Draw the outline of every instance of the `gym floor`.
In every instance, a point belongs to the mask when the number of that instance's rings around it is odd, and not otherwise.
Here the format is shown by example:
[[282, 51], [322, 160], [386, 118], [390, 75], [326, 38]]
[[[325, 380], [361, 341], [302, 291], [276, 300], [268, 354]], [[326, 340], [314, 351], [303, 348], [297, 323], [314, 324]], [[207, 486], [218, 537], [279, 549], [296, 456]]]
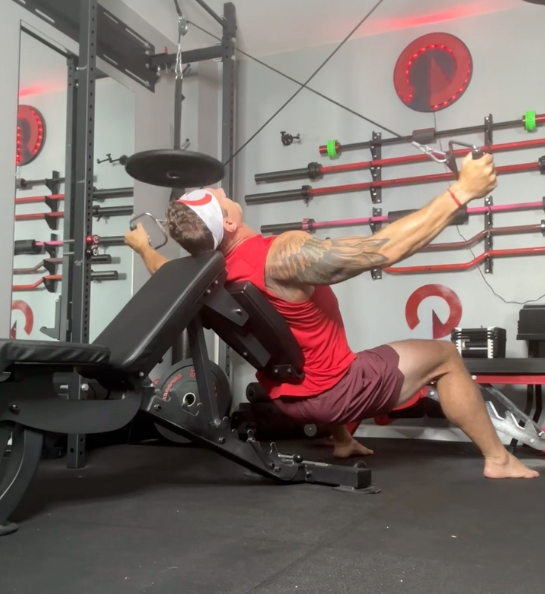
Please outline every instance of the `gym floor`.
[[[525, 594], [543, 591], [541, 514], [545, 497], [545, 480], [496, 482], [482, 479], [482, 461], [471, 444], [365, 440], [376, 452], [372, 459], [375, 484], [383, 489], [379, 495], [351, 495], [312, 485], [280, 486], [244, 475], [245, 470], [198, 447], [116, 446], [90, 452], [88, 467], [78, 471], [67, 471], [63, 460], [43, 462], [33, 488], [14, 519], [21, 522], [19, 533], [0, 539], [0, 591], [4, 594], [121, 594], [125, 593], [190, 594], [311, 594], [340, 593], [405, 594]], [[301, 451], [310, 459], [332, 461], [329, 447], [303, 442], [281, 445], [281, 451]], [[545, 471], [545, 459], [529, 449], [521, 454], [532, 467]]]

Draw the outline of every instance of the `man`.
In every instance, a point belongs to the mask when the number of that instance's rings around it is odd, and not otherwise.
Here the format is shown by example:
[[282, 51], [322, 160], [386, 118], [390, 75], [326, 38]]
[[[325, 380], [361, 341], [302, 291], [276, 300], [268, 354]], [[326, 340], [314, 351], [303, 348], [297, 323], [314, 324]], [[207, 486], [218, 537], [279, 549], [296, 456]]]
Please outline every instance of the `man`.
[[[446, 341], [407, 340], [356, 353], [349, 348], [337, 300], [330, 286], [348, 280], [374, 268], [388, 267], [410, 256], [428, 244], [452, 221], [458, 210], [471, 201], [485, 197], [497, 186], [493, 158], [489, 154], [476, 161], [469, 154], [464, 162], [458, 181], [422, 209], [395, 222], [370, 237], [361, 236], [322, 240], [302, 231], [288, 232], [276, 237], [263, 238], [244, 224], [241, 206], [227, 198], [222, 190], [209, 189], [190, 192], [168, 206], [167, 219], [171, 237], [193, 256], [219, 248], [226, 258], [229, 282], [250, 281], [261, 290], [289, 324], [305, 355], [305, 378], [301, 384], [281, 384], [259, 378], [273, 400], [282, 411], [301, 422], [329, 423], [335, 443], [335, 455], [339, 457], [372, 453], [352, 438], [345, 424], [386, 413], [406, 402], [429, 383], [435, 382], [443, 410], [447, 418], [461, 429], [480, 449], [485, 459], [484, 475], [489, 478], [535, 478], [538, 473], [526, 467], [503, 447], [492, 424], [477, 386], [471, 378], [453, 344]], [[149, 246], [149, 237], [140, 225], [126, 236], [126, 241], [143, 259], [152, 274], [168, 260]]]

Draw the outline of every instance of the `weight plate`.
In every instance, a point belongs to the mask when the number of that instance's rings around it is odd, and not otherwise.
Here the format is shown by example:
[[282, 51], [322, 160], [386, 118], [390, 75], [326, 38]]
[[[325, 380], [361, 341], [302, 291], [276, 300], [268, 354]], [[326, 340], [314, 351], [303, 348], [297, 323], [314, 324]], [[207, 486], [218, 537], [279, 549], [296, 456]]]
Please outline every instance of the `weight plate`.
[[151, 185], [174, 188], [192, 188], [212, 185], [224, 178], [225, 173], [223, 164], [213, 157], [200, 153], [175, 149], [163, 149], [161, 150], [151, 150], [135, 154], [128, 159], [125, 168], [128, 174], [135, 179]]
[[[196, 409], [200, 400], [195, 372], [192, 360], [188, 359], [178, 363], [165, 373], [155, 386], [161, 392], [163, 400], [167, 401], [176, 398], [181, 408], [184, 403], [191, 409]], [[228, 380], [221, 368], [211, 361], [212, 379], [216, 394], [219, 413], [222, 418], [229, 415], [232, 399]], [[156, 424], [157, 429], [161, 435], [170, 441], [177, 443], [189, 443], [189, 440], [171, 430]]]

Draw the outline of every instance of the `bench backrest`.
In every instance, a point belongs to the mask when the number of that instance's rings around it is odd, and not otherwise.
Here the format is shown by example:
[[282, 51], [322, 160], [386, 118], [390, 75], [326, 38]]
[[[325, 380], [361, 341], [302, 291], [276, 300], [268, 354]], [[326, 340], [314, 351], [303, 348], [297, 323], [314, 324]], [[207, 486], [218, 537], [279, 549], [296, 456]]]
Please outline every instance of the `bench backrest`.
[[201, 315], [205, 325], [211, 328], [232, 348], [257, 369], [273, 380], [281, 380], [288, 383], [297, 383], [303, 379], [304, 355], [285, 319], [270, 303], [264, 294], [250, 282], [227, 285], [226, 290], [242, 310], [249, 315], [247, 322], [242, 327], [205, 305]]
[[[249, 282], [225, 287], [225, 260], [218, 251], [201, 256], [176, 259], [162, 266], [132, 298], [102, 333], [95, 339], [94, 344], [108, 347], [111, 351], [109, 366], [112, 372], [127, 375], [138, 373], [148, 375], [193, 319], [200, 314], [204, 325], [211, 328], [232, 348], [255, 367], [271, 378], [291, 382], [299, 382], [303, 376], [304, 356], [286, 321], [274, 308], [260, 291]], [[242, 326], [221, 314], [236, 309], [241, 310], [237, 315], [245, 319]]]
[[95, 339], [94, 344], [107, 346], [111, 350], [110, 367], [115, 371], [130, 375], [141, 372], [147, 375], [161, 359], [202, 307], [201, 299], [216, 280], [223, 280], [225, 276], [225, 262], [223, 257], [218, 251], [198, 257], [190, 257], [173, 260], [162, 266], [131, 299], [99, 336]]

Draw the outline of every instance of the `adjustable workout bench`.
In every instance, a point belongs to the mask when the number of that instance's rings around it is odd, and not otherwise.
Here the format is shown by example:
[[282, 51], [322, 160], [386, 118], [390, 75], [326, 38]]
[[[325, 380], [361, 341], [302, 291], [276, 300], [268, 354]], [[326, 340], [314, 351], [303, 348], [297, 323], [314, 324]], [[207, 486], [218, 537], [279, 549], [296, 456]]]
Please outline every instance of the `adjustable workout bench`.
[[[361, 466], [339, 466], [304, 461], [300, 455], [280, 455], [274, 444], [264, 450], [250, 431], [243, 442], [231, 428], [229, 418], [219, 415], [217, 391], [226, 385], [208, 357], [203, 328], [211, 328], [247, 361], [268, 377], [291, 383], [302, 381], [304, 360], [302, 352], [286, 322], [255, 287], [249, 283], [226, 286], [225, 260], [219, 252], [175, 260], [166, 264], [148, 280], [92, 345], [18, 340], [0, 340], [0, 536], [16, 531], [18, 526], [8, 521], [29, 488], [40, 460], [44, 433], [91, 434], [116, 430], [126, 425], [139, 413], [150, 416], [155, 423], [209, 448], [260, 475], [285, 483], [317, 483], [355, 492], [378, 492], [371, 485], [371, 471]], [[171, 397], [170, 391], [156, 388], [147, 376], [187, 327], [198, 393], [182, 399]], [[86, 379], [98, 381], [109, 393], [108, 400], [70, 400], [56, 393], [53, 380], [55, 373], [75, 372]], [[4, 458], [10, 438], [12, 442], [10, 455]]]

